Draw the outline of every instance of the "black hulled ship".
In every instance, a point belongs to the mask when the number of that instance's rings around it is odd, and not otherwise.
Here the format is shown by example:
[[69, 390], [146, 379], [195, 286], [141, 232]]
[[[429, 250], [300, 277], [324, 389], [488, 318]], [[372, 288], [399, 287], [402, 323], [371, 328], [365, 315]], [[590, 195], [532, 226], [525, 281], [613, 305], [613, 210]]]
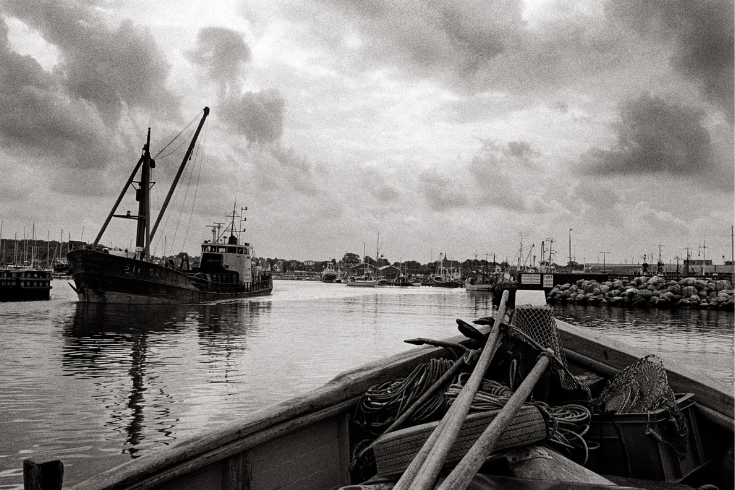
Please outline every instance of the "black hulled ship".
[[[151, 170], [156, 165], [150, 154], [150, 128], [141, 157], [91, 247], [72, 251], [67, 255], [79, 300], [84, 302], [146, 304], [177, 303], [190, 304], [265, 295], [272, 293], [272, 277], [254, 264], [252, 245], [239, 241], [241, 233], [235, 226], [236, 214], [233, 208], [230, 225], [223, 229], [219, 226], [213, 227], [213, 239], [201, 244], [202, 257], [199, 267], [190, 267], [189, 260], [182, 256], [177, 260], [153, 260], [150, 253], [150, 245], [184, 168], [192, 153], [197, 139], [210, 110], [206, 108], [155, 223], [151, 228], [150, 200]], [[137, 220], [136, 246], [134, 252], [124, 253], [114, 252], [99, 246], [99, 240], [113, 216]], [[115, 211], [139, 171], [140, 175], [136, 196], [138, 203], [138, 215], [114, 215]]]

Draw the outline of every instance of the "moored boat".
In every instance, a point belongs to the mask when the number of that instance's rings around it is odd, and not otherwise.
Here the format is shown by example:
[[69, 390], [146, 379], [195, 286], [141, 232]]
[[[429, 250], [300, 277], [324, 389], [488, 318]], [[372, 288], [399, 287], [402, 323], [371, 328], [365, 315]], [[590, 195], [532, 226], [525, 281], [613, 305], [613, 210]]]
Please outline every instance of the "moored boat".
[[361, 276], [350, 276], [345, 283], [346, 286], [355, 287], [376, 287], [377, 283], [376, 279], [369, 275], [363, 275]]
[[444, 262], [447, 256], [443, 255], [437, 265], [437, 271], [431, 278], [431, 285], [435, 287], [452, 288], [457, 288], [461, 286], [459, 280], [460, 276], [451, 264], [449, 267], [445, 267]]
[[465, 281], [464, 286], [467, 291], [479, 291], [488, 292], [492, 291], [493, 286], [494, 282], [486, 275], [479, 275], [477, 276], [468, 277]]
[[[272, 290], [272, 277], [254, 264], [252, 246], [248, 243], [239, 243], [240, 232], [235, 226], [235, 219], [240, 217], [233, 208], [230, 225], [222, 231], [218, 224], [213, 229], [213, 240], [201, 244], [201, 265], [197, 268], [190, 267], [189, 261], [182, 258], [177, 265], [174, 260], [155, 260], [151, 255], [151, 243], [186, 164], [190, 158], [198, 136], [209, 113], [209, 108], [205, 108], [201, 119], [158, 216], [153, 226], [150, 206], [151, 170], [156, 165], [150, 154], [150, 128], [141, 157], [91, 247], [72, 251], [67, 254], [79, 300], [84, 302], [149, 304], [172, 303], [196, 303], [268, 295]], [[134, 252], [117, 254], [97, 245], [112, 217], [137, 220], [136, 246]], [[137, 173], [139, 168], [141, 172], [136, 198], [139, 202], [138, 215], [114, 215], [115, 211]]]
[[332, 283], [336, 281], [338, 277], [338, 273], [334, 266], [333, 262], [328, 262], [326, 266], [321, 273], [321, 281], [327, 283]]
[[0, 302], [49, 300], [50, 296], [52, 273], [50, 270], [42, 269], [31, 267], [11, 267], [0, 268]]
[[[467, 416], [467, 432], [458, 436], [466, 452], [474, 447], [467, 434], [498, 425], [501, 418], [511, 424], [498, 441], [503, 450], [492, 452], [472, 481], [473, 488], [519, 488], [538, 489], [565, 488], [607, 488], [615, 482], [623, 488], [683, 489], [711, 484], [723, 489], [732, 483], [733, 395], [730, 386], [666, 361], [665, 371], [644, 370], [645, 376], [655, 373], [675, 393], [690, 393], [686, 396], [675, 395], [675, 404], [641, 413], [623, 414], [623, 406], [632, 404], [640, 384], [615, 384], [615, 379], [632, 379], [630, 367], [644, 366], [648, 359], [642, 352], [589, 331], [557, 321], [549, 344], [557, 343], [553, 357], [554, 368], [543, 373], [533, 391], [533, 403], [523, 405], [514, 417], [504, 412], [514, 399], [512, 395], [500, 409], [481, 409], [493, 401], [498, 380], [509, 380], [501, 386], [522, 394], [525, 383], [514, 375], [527, 372], [525, 380], [532, 379], [539, 363], [533, 343], [541, 340], [520, 325], [519, 308], [510, 326], [481, 327], [490, 320], [476, 321], [476, 327], [460, 322], [460, 330], [471, 338], [456, 337], [432, 347], [413, 349], [338, 376], [320, 389], [248, 415], [240, 422], [141, 457], [93, 477], [73, 487], [78, 490], [150, 488], [207, 488], [297, 489], [318, 488], [391, 489], [422, 444], [439, 419], [461, 403], [461, 392], [469, 386], [474, 375], [453, 375], [446, 384], [439, 383], [446, 398], [443, 402], [424, 400], [417, 425], [398, 428], [388, 436], [367, 438], [373, 449], [366, 451], [365, 435], [381, 433], [418, 399], [421, 392], [408, 390], [429, 378], [430, 367], [459, 365], [460, 371], [472, 371], [487, 356], [465, 353], [464, 348], [491, 347], [491, 340], [507, 334], [481, 382], [481, 388], [467, 399], [481, 407]], [[617, 414], [592, 415], [579, 408], [586, 389], [598, 400], [611, 391], [605, 406], [616, 406]], [[24, 465], [30, 482], [35, 474], [58, 471], [60, 462], [49, 462], [39, 465], [29, 462]], [[441, 477], [450, 481], [452, 468], [463, 468], [451, 452]], [[508, 365], [509, 345], [527, 353]], [[573, 388], [564, 393], [564, 376], [573, 377]], [[573, 443], [568, 455], [562, 454], [564, 441]], [[427, 415], [427, 406], [439, 406], [435, 414]], [[539, 309], [537, 317], [547, 316], [548, 310]], [[587, 467], [581, 465], [587, 450]], [[582, 446], [575, 437], [588, 441]]]

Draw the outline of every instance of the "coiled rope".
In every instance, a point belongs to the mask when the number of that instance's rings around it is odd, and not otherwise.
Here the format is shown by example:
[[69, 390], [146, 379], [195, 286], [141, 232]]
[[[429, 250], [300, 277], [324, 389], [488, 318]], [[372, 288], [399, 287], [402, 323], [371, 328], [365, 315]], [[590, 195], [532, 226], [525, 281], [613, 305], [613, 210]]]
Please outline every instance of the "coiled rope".
[[[585, 406], [578, 404], [570, 404], [555, 406], [550, 406], [542, 402], [536, 401], [530, 403], [537, 407], [547, 419], [549, 431], [548, 442], [564, 448], [566, 452], [581, 451], [584, 456], [584, 464], [586, 464], [589, 454], [589, 447], [584, 438], [590, 428], [591, 412]], [[486, 411], [502, 409], [512, 394], [511, 390], [506, 386], [494, 380], [483, 379], [481, 386], [474, 398], [471, 407], [471, 411]], [[448, 407], [456, 399], [469, 375], [464, 373], [459, 376], [457, 383], [451, 385], [446, 392]]]
[[[354, 419], [356, 423], [373, 436], [381, 435], [387, 427], [391, 425], [395, 419], [408, 409], [422, 394], [452, 366], [453, 362], [447, 359], [432, 359], [428, 362], [418, 365], [408, 376], [383, 383], [372, 387], [365, 392], [358, 403]], [[430, 420], [437, 414], [443, 414], [445, 410], [446, 398], [440, 391], [439, 395], [427, 401], [410, 418], [408, 422], [412, 424], [419, 424]]]

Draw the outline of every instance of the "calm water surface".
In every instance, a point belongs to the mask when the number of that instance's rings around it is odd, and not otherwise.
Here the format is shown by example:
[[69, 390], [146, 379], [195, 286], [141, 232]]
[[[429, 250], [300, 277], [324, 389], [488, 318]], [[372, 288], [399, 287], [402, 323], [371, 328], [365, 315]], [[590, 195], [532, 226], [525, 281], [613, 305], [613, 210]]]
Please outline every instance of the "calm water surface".
[[[277, 281], [271, 297], [192, 307], [125, 307], [79, 304], [65, 281], [54, 281], [51, 302], [0, 303], [0, 489], [22, 488], [22, 459], [61, 458], [65, 464], [65, 487], [145, 453], [230, 422], [250, 412], [317, 387], [343, 371], [410, 348], [402, 339], [421, 336], [439, 338], [457, 335], [455, 317], [469, 320], [490, 314], [490, 296], [480, 293], [434, 288], [348, 288], [343, 285], [295, 281]], [[733, 314], [728, 312], [635, 310], [558, 306], [556, 317], [603, 331], [616, 339], [682, 362], [732, 384], [733, 376]]]

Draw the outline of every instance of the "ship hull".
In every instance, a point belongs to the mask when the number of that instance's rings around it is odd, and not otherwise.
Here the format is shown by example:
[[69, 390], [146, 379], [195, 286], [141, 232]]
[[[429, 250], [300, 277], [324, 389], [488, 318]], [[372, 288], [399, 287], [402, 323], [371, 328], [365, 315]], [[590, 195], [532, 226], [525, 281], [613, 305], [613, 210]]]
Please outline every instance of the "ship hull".
[[96, 303], [153, 304], [191, 304], [268, 295], [272, 292], [272, 281], [269, 277], [259, 283], [243, 284], [223, 284], [212, 281], [205, 273], [195, 275], [147, 262], [90, 250], [76, 250], [69, 253], [68, 258], [72, 268], [76, 292], [80, 301]]
[[322, 282], [329, 283], [334, 283], [337, 278], [337, 274], [335, 273], [324, 273], [321, 278]]
[[52, 277], [50, 271], [46, 270], [23, 268], [9, 268], [7, 269], [0, 269], [0, 302], [31, 301], [50, 300], [51, 281]]

